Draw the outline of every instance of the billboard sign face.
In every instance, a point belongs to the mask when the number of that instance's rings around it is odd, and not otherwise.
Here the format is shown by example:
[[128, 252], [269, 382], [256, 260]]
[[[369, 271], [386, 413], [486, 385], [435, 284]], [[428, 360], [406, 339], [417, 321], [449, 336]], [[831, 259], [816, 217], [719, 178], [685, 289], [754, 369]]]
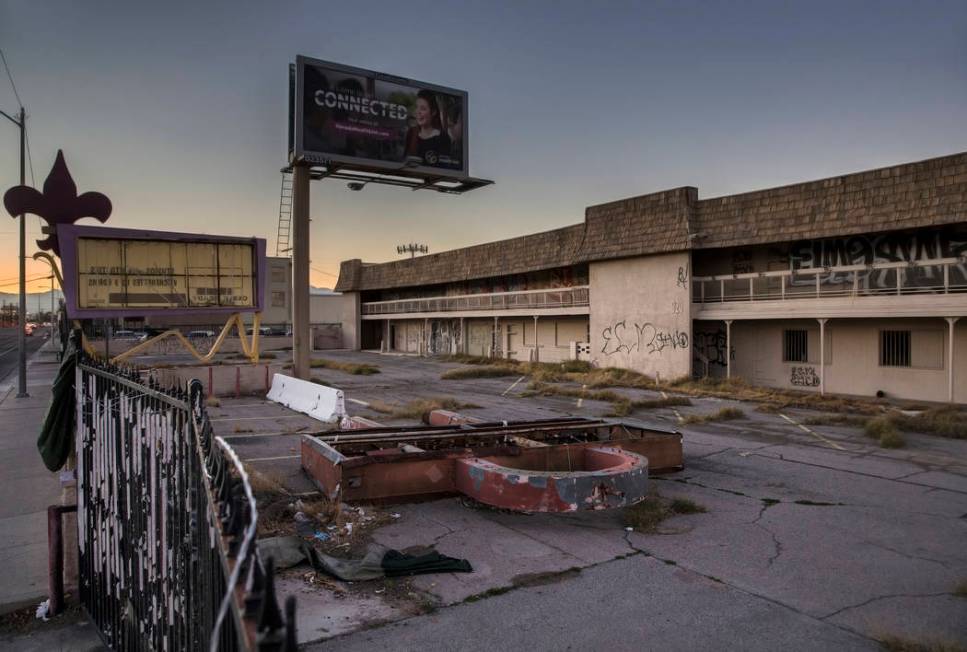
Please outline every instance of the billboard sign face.
[[72, 318], [99, 317], [123, 317], [214, 312], [256, 312], [262, 309], [262, 283], [265, 267], [265, 240], [109, 228], [72, 226], [58, 228], [64, 274], [64, 290], [68, 314]]
[[293, 121], [289, 152], [294, 160], [302, 159], [310, 163], [339, 165], [346, 168], [406, 176], [441, 176], [461, 178], [469, 176], [467, 131], [467, 92], [299, 56], [290, 77], [290, 116]]

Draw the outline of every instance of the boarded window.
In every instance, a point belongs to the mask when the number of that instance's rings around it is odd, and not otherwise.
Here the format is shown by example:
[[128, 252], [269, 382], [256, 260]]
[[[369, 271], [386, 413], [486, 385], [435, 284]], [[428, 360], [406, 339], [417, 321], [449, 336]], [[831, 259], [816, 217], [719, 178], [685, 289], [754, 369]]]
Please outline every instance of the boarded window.
[[273, 266], [271, 270], [271, 283], [286, 283], [286, 267]]
[[911, 331], [907, 330], [884, 330], [880, 332], [880, 366], [911, 367]]
[[285, 298], [285, 291], [272, 291], [272, 307], [285, 307], [286, 303]]
[[803, 329], [795, 330], [784, 330], [783, 362], [808, 362], [808, 344], [807, 331]]

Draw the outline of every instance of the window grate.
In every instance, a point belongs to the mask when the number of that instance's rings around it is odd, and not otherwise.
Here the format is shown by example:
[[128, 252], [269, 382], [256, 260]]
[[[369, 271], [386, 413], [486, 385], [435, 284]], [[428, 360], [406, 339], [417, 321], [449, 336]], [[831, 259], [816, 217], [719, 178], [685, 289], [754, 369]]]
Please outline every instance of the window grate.
[[907, 367], [911, 367], [911, 331], [907, 330], [885, 330], [880, 332], [880, 366]]
[[808, 362], [808, 344], [807, 331], [803, 329], [785, 330], [784, 335], [783, 362]]

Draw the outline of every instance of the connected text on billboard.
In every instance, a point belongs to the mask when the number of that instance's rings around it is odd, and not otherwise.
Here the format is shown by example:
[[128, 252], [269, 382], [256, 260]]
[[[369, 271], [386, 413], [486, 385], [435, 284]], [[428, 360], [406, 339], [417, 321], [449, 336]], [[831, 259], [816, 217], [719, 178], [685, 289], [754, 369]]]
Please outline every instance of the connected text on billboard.
[[466, 133], [467, 96], [465, 92], [335, 64], [298, 57], [296, 66], [295, 155], [311, 163], [331, 162], [361, 169], [405, 173], [409, 171], [446, 176], [464, 177], [468, 174]]

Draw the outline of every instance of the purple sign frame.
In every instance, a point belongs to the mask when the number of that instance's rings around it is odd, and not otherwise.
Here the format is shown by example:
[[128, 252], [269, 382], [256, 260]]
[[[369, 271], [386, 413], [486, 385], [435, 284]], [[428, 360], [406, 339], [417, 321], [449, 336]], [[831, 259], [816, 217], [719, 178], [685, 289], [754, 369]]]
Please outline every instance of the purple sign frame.
[[[263, 311], [266, 277], [266, 240], [262, 238], [252, 238], [105, 227], [69, 225], [58, 225], [57, 229], [63, 278], [63, 289], [68, 317], [75, 319], [133, 317], [167, 315], [253, 313]], [[77, 244], [78, 238], [97, 238], [121, 240], [152, 240], [156, 241], [237, 244], [254, 244], [256, 263], [253, 267], [256, 271], [254, 305], [245, 307], [238, 306], [170, 308], [141, 308], [86, 309], [78, 307], [78, 288], [79, 278]]]

